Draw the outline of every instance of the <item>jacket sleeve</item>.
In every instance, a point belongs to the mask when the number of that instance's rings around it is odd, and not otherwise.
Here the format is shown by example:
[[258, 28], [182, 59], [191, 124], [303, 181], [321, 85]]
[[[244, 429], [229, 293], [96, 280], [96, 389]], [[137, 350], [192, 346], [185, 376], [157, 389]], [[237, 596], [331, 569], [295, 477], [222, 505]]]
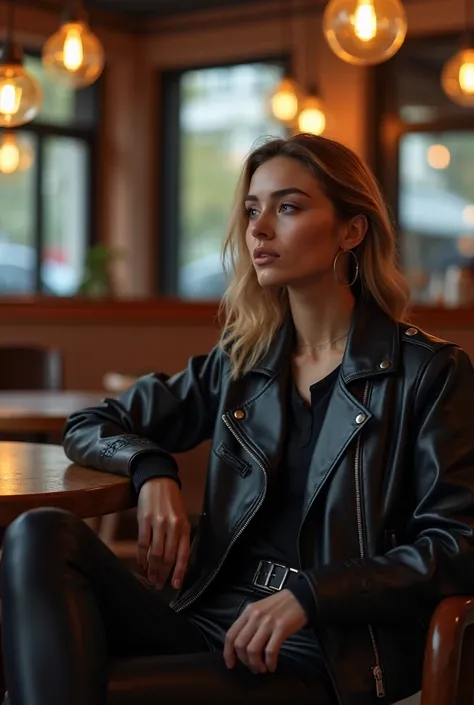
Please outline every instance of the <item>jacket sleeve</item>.
[[132, 477], [134, 460], [145, 455], [152, 460], [153, 468], [151, 475], [172, 477], [178, 481], [176, 462], [171, 454], [186, 451], [212, 436], [217, 412], [222, 377], [223, 353], [216, 347], [208, 356], [191, 357], [186, 370], [172, 377], [160, 374], [152, 374], [142, 377], [128, 390], [114, 399], [104, 399], [99, 405], [75, 412], [69, 418], [63, 431], [63, 444], [67, 457], [74, 462], [95, 469]]
[[414, 452], [412, 458], [407, 458], [407, 466], [413, 474], [415, 505], [407, 532], [414, 541], [394, 548], [383, 555], [348, 561], [342, 565], [325, 566], [306, 575], [313, 580], [317, 605], [317, 621], [323, 624], [333, 622], [389, 622], [403, 617], [419, 615], [421, 610], [432, 611], [443, 597], [458, 594], [474, 594], [474, 372], [469, 358], [465, 352], [454, 346], [447, 346], [434, 353], [421, 376], [415, 398]]

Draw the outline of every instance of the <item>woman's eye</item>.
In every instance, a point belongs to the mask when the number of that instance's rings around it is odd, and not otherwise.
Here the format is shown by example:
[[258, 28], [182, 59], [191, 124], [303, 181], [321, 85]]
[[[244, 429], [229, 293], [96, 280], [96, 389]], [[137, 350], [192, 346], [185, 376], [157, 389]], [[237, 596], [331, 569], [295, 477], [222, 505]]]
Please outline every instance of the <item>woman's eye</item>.
[[294, 211], [297, 210], [296, 206], [287, 203], [283, 203], [282, 205], [281, 203], [280, 209], [281, 211], [289, 213]]
[[245, 209], [245, 213], [248, 218], [251, 218], [256, 217], [257, 212], [255, 208], [250, 207], [246, 207]]

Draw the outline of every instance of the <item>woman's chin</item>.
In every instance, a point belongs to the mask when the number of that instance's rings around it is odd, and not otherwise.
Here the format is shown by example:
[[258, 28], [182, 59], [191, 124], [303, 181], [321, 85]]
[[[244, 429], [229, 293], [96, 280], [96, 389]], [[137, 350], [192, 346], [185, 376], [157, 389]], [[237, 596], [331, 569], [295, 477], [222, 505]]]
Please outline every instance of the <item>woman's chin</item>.
[[263, 288], [277, 287], [286, 286], [288, 278], [280, 272], [272, 271], [268, 270], [257, 272], [257, 278], [259, 285]]

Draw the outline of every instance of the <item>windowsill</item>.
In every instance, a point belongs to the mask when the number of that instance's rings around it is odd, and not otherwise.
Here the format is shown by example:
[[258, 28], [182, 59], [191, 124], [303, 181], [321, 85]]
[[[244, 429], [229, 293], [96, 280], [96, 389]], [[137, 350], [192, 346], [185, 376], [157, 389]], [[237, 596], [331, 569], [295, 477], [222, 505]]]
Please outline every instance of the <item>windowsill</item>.
[[[110, 324], [114, 325], [127, 324], [143, 325], [149, 323], [161, 323], [169, 325], [193, 325], [198, 326], [217, 325], [218, 304], [214, 302], [195, 302], [164, 298], [140, 299], [102, 299], [41, 297], [12, 297], [0, 299], [0, 323], [13, 325], [38, 324], [52, 325], [59, 324], [95, 325]], [[421, 307], [413, 307], [410, 318], [413, 323], [428, 330], [432, 328], [474, 328], [474, 306], [459, 308], [448, 308], [437, 306]]]
[[0, 298], [0, 323], [19, 324], [34, 324], [43, 323], [47, 325], [64, 324], [85, 324], [89, 325], [116, 324], [134, 324], [161, 323], [181, 325], [212, 325], [216, 323], [218, 305], [214, 302], [192, 302], [165, 298], [143, 299], [94, 299], [69, 297], [65, 298], [36, 296], [37, 297], [9, 297]]

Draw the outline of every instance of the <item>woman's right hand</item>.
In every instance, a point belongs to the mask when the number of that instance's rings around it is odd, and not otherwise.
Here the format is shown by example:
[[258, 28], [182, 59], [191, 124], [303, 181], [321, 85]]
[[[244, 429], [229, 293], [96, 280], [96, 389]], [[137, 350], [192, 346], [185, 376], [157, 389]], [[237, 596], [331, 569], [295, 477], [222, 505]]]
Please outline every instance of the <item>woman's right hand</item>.
[[142, 487], [139, 494], [137, 513], [139, 533], [138, 538], [138, 563], [145, 572], [150, 583], [159, 589], [163, 588], [173, 569], [172, 586], [179, 590], [186, 570], [190, 552], [190, 525], [178, 484], [172, 478], [154, 478], [147, 481]]

